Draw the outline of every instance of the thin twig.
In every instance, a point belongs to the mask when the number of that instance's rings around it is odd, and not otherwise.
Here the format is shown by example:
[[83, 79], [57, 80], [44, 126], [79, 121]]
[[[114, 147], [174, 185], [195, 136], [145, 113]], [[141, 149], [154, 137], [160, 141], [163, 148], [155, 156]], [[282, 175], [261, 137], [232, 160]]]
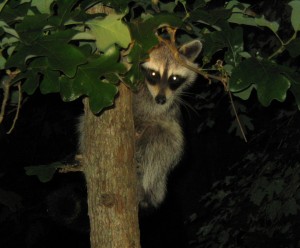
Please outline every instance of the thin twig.
[[5, 76], [5, 77], [1, 83], [2, 83], [3, 88], [3, 92], [4, 96], [2, 102], [0, 117], [0, 124], [1, 124], [4, 118], [7, 102], [9, 98], [10, 81], [11, 81], [9, 77], [7, 76]]
[[233, 99], [231, 92], [228, 90], [227, 90], [230, 100], [232, 106], [236, 119], [237, 122], [243, 137], [245, 142], [247, 143], [248, 142], [246, 137], [245, 132], [240, 121], [240, 117], [239, 119], [238, 115]]
[[59, 173], [77, 172], [83, 172], [84, 170], [82, 165], [82, 161], [83, 157], [82, 154], [77, 154], [75, 157], [75, 163], [73, 164], [67, 164], [63, 166], [59, 167]]
[[275, 35], [278, 39], [281, 44], [281, 46], [272, 54], [268, 57], [268, 60], [270, 60], [274, 58], [276, 56], [281, 53], [285, 50], [287, 45], [293, 40], [297, 37], [297, 32], [293, 32], [295, 33], [285, 42], [282, 41], [280, 37], [279, 37], [277, 33], [274, 33]]
[[13, 123], [10, 129], [7, 133], [8, 134], [10, 134], [14, 128], [17, 120], [18, 119], [21, 106], [22, 98], [21, 84], [19, 83], [17, 84], [19, 97], [18, 98], [18, 104], [15, 116], [13, 122]]
[[83, 167], [81, 165], [75, 164], [76, 165], [70, 164], [71, 165], [67, 164], [69, 165], [65, 165], [59, 168], [58, 172], [61, 173], [77, 172], [81, 172], [83, 171]]

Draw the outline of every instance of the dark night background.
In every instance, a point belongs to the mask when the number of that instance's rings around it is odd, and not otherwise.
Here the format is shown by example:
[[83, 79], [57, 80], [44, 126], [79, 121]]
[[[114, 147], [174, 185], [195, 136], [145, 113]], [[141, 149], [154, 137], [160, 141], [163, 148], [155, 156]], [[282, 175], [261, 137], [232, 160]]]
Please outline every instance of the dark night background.
[[[35, 165], [45, 165], [58, 161], [73, 163], [77, 145], [76, 123], [82, 108], [81, 102], [62, 103], [59, 95], [43, 95], [37, 93], [25, 101], [15, 128], [10, 136], [6, 134], [13, 120], [14, 112], [9, 113], [0, 127], [0, 237], [0, 248], [26, 247], [31, 248], [43, 248], [62, 247], [85, 248], [89, 247], [89, 239], [85, 184], [84, 177], [79, 173], [56, 173], [50, 182], [42, 183], [34, 176], [27, 176], [23, 167]], [[267, 109], [258, 103], [256, 93], [253, 93], [248, 101], [234, 100], [251, 121], [254, 130], [247, 130], [248, 144], [243, 139], [228, 131], [235, 119], [231, 112], [229, 97], [221, 85], [215, 83], [208, 85], [206, 80], [200, 77], [189, 91], [190, 95], [184, 99], [193, 109], [183, 107], [183, 124], [186, 140], [186, 151], [180, 165], [170, 174], [167, 199], [160, 208], [151, 212], [140, 213], [141, 241], [143, 248], [184, 248], [195, 239], [199, 223], [206, 218], [210, 218], [210, 212], [203, 209], [199, 200], [209, 191], [213, 183], [226, 177], [230, 173], [241, 172], [230, 168], [235, 164], [237, 168], [248, 151], [259, 152], [263, 151], [267, 154], [288, 154], [290, 160], [298, 160], [297, 152], [300, 135], [298, 130], [300, 117], [292, 95], [288, 95], [285, 103], [273, 102]], [[257, 11], [263, 12], [272, 19], [284, 18], [284, 13], [270, 11], [270, 7], [280, 10], [280, 1], [264, 1], [256, 6]], [[254, 34], [250, 28], [247, 38], [250, 42], [246, 45], [248, 50], [264, 46], [268, 35], [263, 32]], [[286, 246], [270, 240], [262, 244], [256, 244], [249, 247], [300, 247], [296, 246]], [[187, 221], [195, 211], [200, 216], [199, 220], [194, 222]], [[288, 149], [277, 149], [283, 140], [289, 145]], [[261, 239], [258, 234], [254, 239]], [[298, 214], [294, 219], [299, 219]]]
[[[0, 194], [4, 199], [7, 193], [7, 206], [0, 205], [0, 247], [88, 247], [89, 240], [88, 233], [88, 220], [86, 214], [84, 178], [80, 173], [56, 174], [50, 182], [44, 183], [40, 182], [36, 176], [26, 176], [24, 166], [49, 164], [55, 161], [61, 161], [72, 164], [76, 149], [77, 140], [76, 129], [77, 118], [81, 112], [81, 102], [63, 103], [58, 95], [41, 95], [37, 93], [26, 101], [21, 110], [21, 114], [14, 130], [9, 136], [5, 133], [11, 124], [13, 113], [8, 115], [1, 127], [1, 176]], [[143, 247], [184, 247], [188, 240], [188, 234], [183, 222], [197, 207], [197, 202], [200, 196], [206, 192], [215, 180], [224, 176], [228, 166], [238, 159], [247, 145], [238, 137], [228, 134], [227, 130], [230, 120], [228, 96], [222, 92], [222, 87], [212, 86], [207, 87], [206, 82], [200, 79], [192, 90], [197, 92], [214, 88], [219, 92], [219, 109], [214, 109], [217, 124], [213, 128], [197, 133], [198, 126], [207, 117], [199, 112], [183, 109], [183, 115], [187, 144], [186, 153], [181, 163], [171, 175], [169, 181], [169, 194], [164, 204], [157, 211], [141, 213], [141, 226]], [[195, 95], [190, 97], [189, 104], [194, 105], [198, 102]]]
[[[37, 93], [27, 101], [22, 108], [21, 115], [12, 134], [4, 134], [11, 122], [11, 114], [1, 127], [1, 181], [0, 190], [8, 193], [8, 205], [0, 205], [0, 247], [10, 248], [17, 247], [89, 247], [88, 224], [86, 213], [85, 184], [83, 176], [79, 173], [61, 174], [57, 172], [50, 182], [42, 183], [34, 176], [26, 176], [24, 166], [47, 164], [60, 160], [67, 163], [72, 162], [76, 151], [76, 118], [80, 114], [81, 102], [63, 103], [57, 95], [51, 95], [43, 96]], [[299, 121], [299, 114], [291, 99], [284, 104], [274, 102], [271, 107], [267, 108], [262, 107], [257, 103], [255, 93], [252, 101], [248, 101], [246, 105], [251, 105], [248, 114], [252, 114], [255, 125], [254, 131], [246, 135], [250, 141], [246, 144], [241, 138], [227, 132], [232, 121], [228, 96], [219, 85], [207, 85], [205, 81], [200, 79], [195, 86], [191, 89], [195, 94], [214, 91], [219, 93], [210, 101], [214, 103], [214, 109], [195, 111], [183, 109], [184, 126], [187, 144], [186, 153], [181, 163], [170, 176], [168, 194], [166, 201], [157, 211], [141, 214], [141, 227], [142, 247], [187, 247], [188, 242], [194, 237], [197, 228], [197, 224], [187, 224], [186, 219], [197, 210], [200, 197], [204, 195], [215, 181], [224, 177], [230, 166], [241, 159], [247, 149], [260, 149], [260, 142], [264, 145], [267, 141], [261, 141], [258, 134], [262, 132], [266, 134], [277, 127], [270, 126], [270, 122], [277, 112], [283, 109], [295, 110], [295, 118]], [[211, 128], [207, 127], [198, 133], [197, 129], [201, 123], [205, 122], [209, 118], [214, 118], [215, 125]], [[189, 103], [197, 107], [199, 100], [196, 95], [189, 98]], [[1, 192], [1, 197], [5, 197], [5, 193]]]

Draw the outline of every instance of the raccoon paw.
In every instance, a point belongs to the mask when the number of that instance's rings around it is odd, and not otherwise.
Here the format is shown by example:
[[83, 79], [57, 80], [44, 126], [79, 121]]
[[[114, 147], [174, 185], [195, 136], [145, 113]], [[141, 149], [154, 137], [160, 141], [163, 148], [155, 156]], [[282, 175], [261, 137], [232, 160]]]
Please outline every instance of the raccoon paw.
[[140, 201], [140, 206], [143, 208], [148, 208], [152, 207], [154, 208], [158, 208], [159, 206], [163, 201], [165, 197], [165, 192], [159, 191], [150, 191], [152, 192], [147, 191], [149, 192], [144, 192]]
[[140, 203], [139, 203], [142, 208], [149, 208], [151, 206], [156, 207], [152, 199], [151, 195], [144, 192], [143, 191], [142, 199], [141, 197]]

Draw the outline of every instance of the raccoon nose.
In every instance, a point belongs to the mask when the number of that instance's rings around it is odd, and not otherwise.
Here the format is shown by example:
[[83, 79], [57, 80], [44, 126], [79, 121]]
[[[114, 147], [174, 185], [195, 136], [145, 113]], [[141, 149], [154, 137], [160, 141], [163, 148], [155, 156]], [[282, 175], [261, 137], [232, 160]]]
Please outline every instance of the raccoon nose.
[[161, 105], [166, 103], [166, 96], [162, 95], [157, 95], [155, 98], [155, 100], [157, 104], [161, 104]]

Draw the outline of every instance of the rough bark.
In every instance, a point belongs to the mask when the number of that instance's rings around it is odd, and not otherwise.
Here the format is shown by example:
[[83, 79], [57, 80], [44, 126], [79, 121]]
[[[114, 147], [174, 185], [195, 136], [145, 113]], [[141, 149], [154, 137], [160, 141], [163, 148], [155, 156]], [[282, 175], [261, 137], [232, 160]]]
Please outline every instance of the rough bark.
[[122, 83], [119, 88], [119, 95], [115, 103], [115, 107], [105, 111], [98, 117], [89, 111], [88, 101], [85, 100], [84, 130], [85, 134], [83, 144], [85, 149], [82, 162], [87, 183], [88, 197], [88, 212], [90, 220], [90, 239], [92, 248], [115, 248], [140, 247], [139, 239], [137, 193], [136, 190], [137, 181], [136, 174], [136, 169], [134, 165], [134, 130], [131, 103], [131, 92]]

